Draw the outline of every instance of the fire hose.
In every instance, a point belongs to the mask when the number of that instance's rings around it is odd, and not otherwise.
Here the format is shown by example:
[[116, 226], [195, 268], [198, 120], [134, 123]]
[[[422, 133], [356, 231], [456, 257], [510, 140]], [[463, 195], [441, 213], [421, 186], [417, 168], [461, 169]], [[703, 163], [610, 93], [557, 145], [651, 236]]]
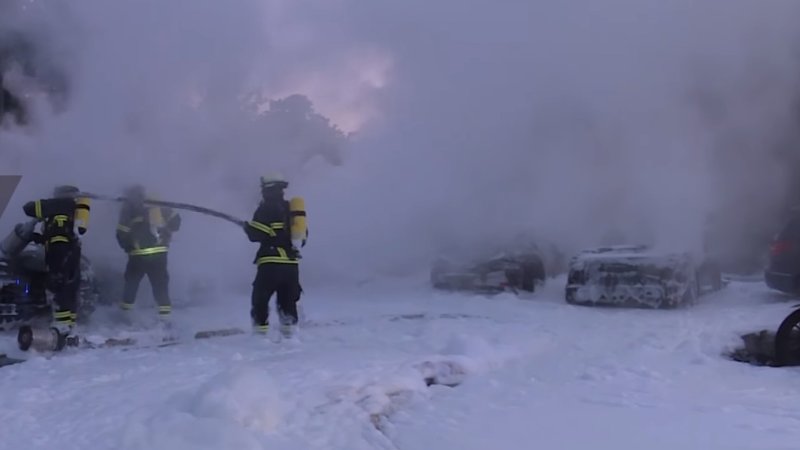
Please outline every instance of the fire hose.
[[[219, 218], [233, 223], [241, 227], [248, 222], [228, 214], [211, 209], [186, 203], [174, 202], [149, 199], [145, 199], [142, 203], [146, 205], [165, 207], [190, 211], [199, 213]], [[85, 192], [79, 194], [79, 196], [97, 200], [120, 202], [124, 202], [128, 200], [126, 197], [120, 197], [108, 196]]]
[[[26, 324], [19, 329], [17, 340], [19, 348], [24, 351], [34, 348], [40, 351], [59, 351], [66, 346], [71, 346], [80, 344], [78, 339], [72, 336], [64, 336], [53, 329], [40, 330]], [[186, 203], [156, 200], [152, 199], [146, 199], [141, 202], [149, 206], [164, 207], [195, 212], [219, 218], [235, 224], [240, 227], [244, 227], [248, 222], [225, 213], [199, 206]], [[96, 200], [118, 202], [127, 202], [128, 198], [121, 196], [117, 197], [83, 192], [77, 196]], [[36, 221], [32, 221], [27, 227], [32, 231]], [[18, 239], [13, 242], [20, 241], [27, 245], [27, 241], [15, 235]], [[24, 233], [25, 229], [14, 230], [16, 234]], [[4, 241], [0, 247], [3, 251], [8, 244]]]

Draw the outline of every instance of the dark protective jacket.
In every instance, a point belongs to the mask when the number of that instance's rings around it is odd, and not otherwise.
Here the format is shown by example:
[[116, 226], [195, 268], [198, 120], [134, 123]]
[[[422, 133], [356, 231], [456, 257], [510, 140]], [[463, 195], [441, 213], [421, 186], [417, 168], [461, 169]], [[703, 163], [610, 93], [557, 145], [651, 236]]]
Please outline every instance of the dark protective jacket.
[[[25, 214], [43, 221], [42, 234], [35, 239], [48, 246], [54, 243], [80, 243], [75, 233], [76, 221], [76, 212], [80, 209], [89, 209], [88, 204], [80, 204], [71, 198], [52, 198], [27, 202], [23, 207]], [[78, 233], [82, 235], [86, 232], [86, 228], [79, 226]]]
[[181, 217], [170, 208], [160, 207], [136, 206], [125, 204], [121, 210], [117, 226], [116, 237], [121, 248], [131, 256], [144, 256], [167, 252], [171, 241], [172, 234], [180, 229]]
[[290, 214], [289, 202], [282, 199], [274, 200], [263, 200], [256, 210], [251, 221], [246, 223], [245, 230], [251, 242], [257, 242], [261, 244], [254, 261], [257, 265], [266, 264], [298, 264], [298, 254], [291, 241]]

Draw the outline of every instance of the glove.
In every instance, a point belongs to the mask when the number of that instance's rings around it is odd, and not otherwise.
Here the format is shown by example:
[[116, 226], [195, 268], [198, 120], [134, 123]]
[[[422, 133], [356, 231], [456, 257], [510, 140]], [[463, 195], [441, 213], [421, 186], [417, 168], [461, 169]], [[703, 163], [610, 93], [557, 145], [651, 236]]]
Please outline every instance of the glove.
[[159, 236], [160, 236], [163, 241], [168, 242], [171, 240], [172, 232], [167, 228], [163, 227], [158, 229]]
[[302, 259], [302, 256], [299, 251], [295, 246], [292, 246], [291, 249], [292, 254], [294, 258], [299, 260]]

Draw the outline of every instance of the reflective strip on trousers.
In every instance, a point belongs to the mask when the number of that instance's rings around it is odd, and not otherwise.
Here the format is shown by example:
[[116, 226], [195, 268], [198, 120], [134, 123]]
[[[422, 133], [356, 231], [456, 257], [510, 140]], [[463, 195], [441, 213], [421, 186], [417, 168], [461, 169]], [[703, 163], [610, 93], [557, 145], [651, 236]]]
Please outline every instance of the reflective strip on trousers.
[[161, 253], [165, 253], [168, 251], [168, 247], [164, 246], [155, 247], [138, 249], [133, 250], [129, 252], [129, 255], [134, 256], [141, 256], [157, 254]]
[[269, 257], [262, 257], [257, 259], [256, 264], [259, 265], [267, 263], [290, 264], [299, 264], [298, 260], [294, 260], [275, 256], [271, 256]]
[[53, 313], [53, 319], [58, 323], [70, 324], [74, 324], [75, 322], [76, 315], [70, 311], [58, 311]]

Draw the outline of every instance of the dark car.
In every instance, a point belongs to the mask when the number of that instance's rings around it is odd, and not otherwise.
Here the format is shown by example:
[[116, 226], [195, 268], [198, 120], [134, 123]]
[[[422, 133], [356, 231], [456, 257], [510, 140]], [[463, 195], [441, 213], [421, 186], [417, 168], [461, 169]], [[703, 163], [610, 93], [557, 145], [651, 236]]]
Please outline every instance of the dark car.
[[565, 297], [567, 303], [590, 306], [612, 306], [658, 308], [671, 308], [693, 303], [702, 294], [717, 290], [721, 287], [721, 276], [711, 265], [698, 262], [689, 252], [660, 252], [643, 245], [617, 245], [584, 250], [570, 260]]
[[533, 292], [545, 282], [546, 273], [545, 260], [534, 245], [526, 248], [499, 252], [494, 254], [468, 258], [449, 258], [441, 257], [434, 262], [430, 275], [432, 285], [435, 289], [454, 291], [462, 291], [481, 294], [497, 294], [503, 292]]
[[800, 214], [794, 214], [788, 221], [774, 239], [770, 246], [770, 255], [768, 265], [764, 275], [767, 286], [772, 289], [793, 295], [800, 295]]

